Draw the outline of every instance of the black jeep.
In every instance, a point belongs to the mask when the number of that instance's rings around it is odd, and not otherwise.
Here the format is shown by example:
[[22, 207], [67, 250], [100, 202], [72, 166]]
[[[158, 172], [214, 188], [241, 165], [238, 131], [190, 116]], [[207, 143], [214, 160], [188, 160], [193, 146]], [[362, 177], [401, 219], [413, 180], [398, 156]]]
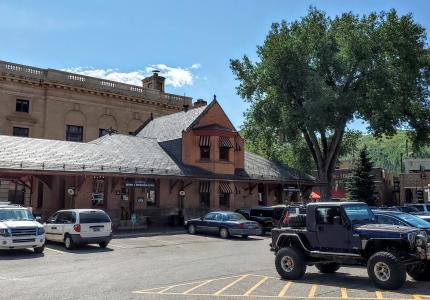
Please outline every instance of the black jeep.
[[416, 280], [430, 280], [430, 241], [425, 231], [420, 231], [415, 228], [398, 226], [377, 224], [374, 214], [365, 203], [355, 202], [322, 202], [307, 205], [307, 215], [300, 215], [290, 218], [289, 227], [272, 229], [272, 237], [271, 250], [276, 253], [275, 265], [278, 273], [284, 279], [299, 279], [304, 276], [307, 266], [315, 265], [323, 273], [332, 273], [337, 271], [341, 265], [356, 265], [367, 266], [368, 275], [377, 287], [384, 289], [399, 289], [405, 282], [407, 273]]

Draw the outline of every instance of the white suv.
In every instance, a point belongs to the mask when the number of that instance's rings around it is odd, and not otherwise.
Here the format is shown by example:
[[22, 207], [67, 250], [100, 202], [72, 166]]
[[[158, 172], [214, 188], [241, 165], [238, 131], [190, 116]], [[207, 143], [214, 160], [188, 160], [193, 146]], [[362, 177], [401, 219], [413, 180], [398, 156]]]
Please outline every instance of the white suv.
[[17, 205], [12, 205], [5, 203], [0, 203], [0, 250], [33, 248], [35, 253], [43, 253], [45, 245], [45, 234], [43, 226], [39, 223], [36, 220], [32, 214], [27, 208]]
[[68, 249], [72, 249], [76, 246], [82, 244], [97, 244], [104, 249], [109, 243], [112, 238], [112, 223], [110, 218], [103, 210], [91, 209], [70, 209], [68, 210], [62, 210], [58, 211], [51, 216], [44, 225], [46, 233], [46, 239], [52, 241], [63, 242], [67, 250]]

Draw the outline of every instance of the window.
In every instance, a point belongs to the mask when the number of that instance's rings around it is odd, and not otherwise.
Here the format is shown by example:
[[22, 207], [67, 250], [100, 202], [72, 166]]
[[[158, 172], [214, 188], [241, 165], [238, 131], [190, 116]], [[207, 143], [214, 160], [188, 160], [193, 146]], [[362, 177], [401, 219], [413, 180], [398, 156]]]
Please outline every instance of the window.
[[83, 140], [83, 127], [81, 126], [70, 125], [66, 125], [66, 140], [69, 141], [78, 142], [82, 142]]
[[222, 160], [228, 161], [229, 159], [229, 151], [230, 149], [226, 147], [220, 147], [219, 152], [219, 159]]
[[200, 158], [203, 160], [209, 160], [210, 158], [210, 147], [208, 146], [201, 146], [200, 149]]
[[26, 137], [30, 136], [29, 135], [29, 128], [19, 127], [13, 127], [13, 136]]
[[101, 137], [108, 134], [109, 133], [108, 129], [100, 128], [99, 129], [99, 137]]
[[16, 99], [16, 112], [30, 113], [29, 112], [29, 100]]
[[200, 193], [200, 206], [206, 208], [210, 207], [210, 193]]
[[91, 212], [87, 212], [79, 213], [79, 217], [80, 221], [81, 224], [96, 223], [110, 223], [111, 221], [109, 217], [105, 212], [97, 211], [89, 211]]
[[346, 205], [348, 206], [344, 206], [344, 209], [346, 214], [350, 221], [354, 222], [355, 221], [360, 222], [365, 221], [363, 222], [375, 221], [375, 217], [373, 213], [367, 205]]
[[92, 202], [92, 206], [95, 207], [104, 206], [105, 204], [104, 198], [105, 192], [105, 180], [103, 176], [96, 176], [94, 177], [93, 178], [93, 185], [91, 198]]
[[156, 204], [156, 195], [155, 190], [151, 189], [147, 189], [147, 206], [156, 206], [157, 202]]
[[64, 212], [60, 212], [57, 218], [56, 223], [61, 224], [72, 224], [76, 223], [76, 214], [73, 212], [66, 211]]
[[231, 205], [229, 205], [230, 195], [229, 193], [224, 193], [220, 192], [219, 197], [219, 205], [222, 207], [227, 208]]
[[336, 217], [340, 217], [340, 211], [339, 207], [321, 207], [316, 209], [316, 223], [319, 224], [335, 224], [334, 219]]
[[208, 213], [204, 218], [204, 220], [215, 220], [217, 214], [215, 213]]
[[400, 221], [388, 216], [382, 215], [377, 215], [378, 223], [383, 224], [394, 225], [403, 226], [407, 226], [401, 222]]

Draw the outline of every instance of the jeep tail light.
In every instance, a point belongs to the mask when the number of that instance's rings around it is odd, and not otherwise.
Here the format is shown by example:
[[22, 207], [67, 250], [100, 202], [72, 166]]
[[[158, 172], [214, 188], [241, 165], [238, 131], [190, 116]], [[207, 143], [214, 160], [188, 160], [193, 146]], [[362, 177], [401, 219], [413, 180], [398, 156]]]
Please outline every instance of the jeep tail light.
[[81, 232], [81, 225], [79, 224], [75, 224], [73, 227], [74, 231], [77, 232]]
[[283, 221], [283, 224], [288, 225], [289, 221], [289, 217], [288, 210], [285, 214]]

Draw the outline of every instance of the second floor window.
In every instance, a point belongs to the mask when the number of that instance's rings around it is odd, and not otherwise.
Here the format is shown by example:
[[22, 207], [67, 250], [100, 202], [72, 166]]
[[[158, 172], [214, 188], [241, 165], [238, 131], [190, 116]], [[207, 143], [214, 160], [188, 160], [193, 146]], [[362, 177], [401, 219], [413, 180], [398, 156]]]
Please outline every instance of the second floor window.
[[229, 138], [221, 136], [219, 140], [219, 159], [221, 160], [228, 161], [229, 159], [229, 153], [230, 148], [233, 148], [233, 145]]
[[30, 113], [29, 112], [29, 100], [16, 99], [16, 112]]
[[209, 160], [210, 158], [210, 137], [208, 136], [202, 136], [201, 135], [199, 144], [200, 148], [200, 159], [203, 160]]
[[13, 136], [26, 137], [30, 136], [29, 135], [29, 128], [17, 127], [13, 127], [13, 133], [12, 131]]
[[83, 142], [83, 126], [67, 125], [66, 126], [66, 140], [69, 141], [79, 142]]

